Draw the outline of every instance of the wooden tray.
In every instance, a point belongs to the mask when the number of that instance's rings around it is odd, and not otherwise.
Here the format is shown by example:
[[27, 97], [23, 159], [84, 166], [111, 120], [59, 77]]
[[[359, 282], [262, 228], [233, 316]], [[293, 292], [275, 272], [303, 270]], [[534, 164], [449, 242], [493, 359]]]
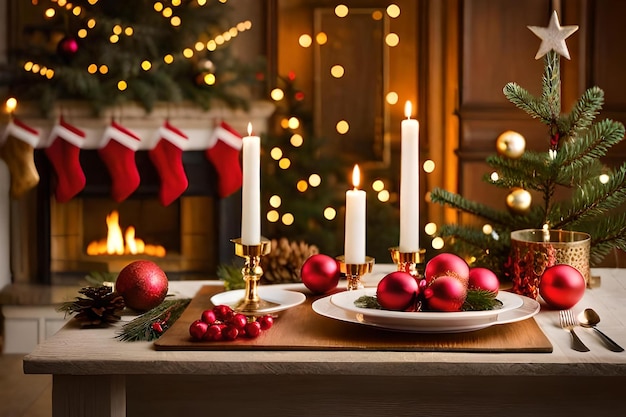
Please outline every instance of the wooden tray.
[[552, 346], [533, 318], [514, 323], [498, 325], [471, 332], [444, 334], [429, 334], [407, 333], [383, 330], [363, 325], [343, 322], [320, 316], [313, 311], [311, 305], [318, 297], [309, 296], [303, 304], [280, 313], [273, 327], [255, 339], [240, 338], [235, 341], [225, 342], [197, 342], [192, 340], [188, 331], [190, 323], [200, 318], [202, 311], [212, 307], [210, 297], [224, 289], [214, 286], [205, 286], [199, 290], [179, 319], [154, 343], [156, 350], [378, 350], [401, 351], [444, 351], [467, 352], [526, 352], [547, 353], [552, 352]]

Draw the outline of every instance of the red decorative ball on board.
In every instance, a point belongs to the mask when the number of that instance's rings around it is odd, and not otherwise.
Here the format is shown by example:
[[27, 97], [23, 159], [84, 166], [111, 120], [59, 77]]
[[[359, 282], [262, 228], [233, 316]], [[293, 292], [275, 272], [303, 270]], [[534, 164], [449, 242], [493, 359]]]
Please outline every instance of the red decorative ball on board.
[[339, 266], [336, 260], [328, 255], [320, 254], [316, 254], [309, 257], [303, 264], [301, 270], [301, 279], [305, 286], [315, 294], [323, 294], [335, 288], [338, 284], [340, 276], [340, 271]]
[[499, 280], [497, 276], [494, 272], [487, 268], [480, 267], [470, 268], [469, 274], [468, 289], [476, 289], [488, 291], [497, 293], [499, 289], [500, 284]]
[[465, 260], [455, 254], [449, 253], [442, 253], [437, 255], [427, 262], [425, 269], [425, 277], [428, 283], [439, 276], [446, 275], [453, 275], [467, 283], [469, 278], [469, 267]]
[[583, 275], [575, 268], [569, 265], [561, 264], [546, 269], [541, 277], [539, 285], [539, 292], [543, 299], [552, 307], [556, 309], [569, 309], [578, 303], [583, 297], [586, 285]]
[[71, 58], [77, 53], [79, 48], [78, 41], [74, 38], [67, 36], [57, 43], [57, 53], [65, 58]]
[[117, 278], [115, 285], [115, 289], [124, 299], [126, 306], [139, 311], [146, 311], [156, 307], [162, 303], [168, 292], [168, 280], [166, 275], [162, 269], [154, 262], [146, 260], [139, 260], [130, 263], [121, 270]]
[[461, 280], [454, 276], [439, 276], [424, 289], [423, 293], [426, 304], [428, 310], [453, 312], [460, 311], [465, 301], [467, 294], [467, 286]]
[[382, 278], [377, 287], [376, 295], [378, 303], [385, 309], [403, 311], [410, 307], [415, 300], [419, 290], [417, 281], [413, 276], [408, 273], [400, 271], [396, 271], [388, 274]]

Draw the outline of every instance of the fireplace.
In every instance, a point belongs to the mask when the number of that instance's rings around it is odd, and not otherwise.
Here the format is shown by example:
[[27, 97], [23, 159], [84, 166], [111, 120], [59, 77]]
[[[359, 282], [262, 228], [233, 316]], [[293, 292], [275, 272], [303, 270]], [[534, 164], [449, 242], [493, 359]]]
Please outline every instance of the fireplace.
[[[91, 272], [118, 272], [123, 266], [136, 259], [152, 259], [166, 271], [169, 279], [204, 279], [214, 277], [219, 263], [230, 263], [234, 258], [231, 239], [239, 236], [240, 226], [241, 199], [239, 191], [226, 198], [219, 198], [217, 190], [217, 174], [214, 167], [206, 157], [202, 144], [217, 120], [225, 120], [243, 134], [248, 121], [252, 122], [256, 132], [264, 132], [274, 108], [271, 104], [263, 102], [252, 106], [249, 112], [233, 111], [223, 109], [212, 115], [192, 109], [156, 109], [148, 116], [143, 114], [135, 116], [127, 110], [122, 124], [146, 137], [166, 119], [189, 135], [191, 147], [183, 152], [183, 162], [189, 185], [181, 197], [166, 207], [159, 202], [160, 178], [148, 155], [148, 148], [143, 147], [134, 154], [141, 181], [139, 187], [129, 198], [120, 203], [111, 198], [111, 180], [105, 165], [98, 155], [97, 142], [111, 117], [106, 115], [99, 119], [63, 114], [72, 123], [87, 132], [86, 145], [80, 152], [80, 161], [88, 183], [83, 191], [66, 203], [58, 203], [54, 196], [55, 174], [42, 146], [35, 150], [35, 162], [41, 179], [39, 185], [21, 198], [10, 202], [10, 257], [12, 281], [45, 284], [75, 283]], [[117, 212], [120, 229], [124, 232], [132, 225], [135, 237], [147, 245], [163, 247], [164, 254], [89, 254], [87, 249], [92, 242], [101, 240], [109, 234], [106, 219], [113, 212]], [[29, 123], [40, 128], [43, 144], [55, 120], [29, 119]]]

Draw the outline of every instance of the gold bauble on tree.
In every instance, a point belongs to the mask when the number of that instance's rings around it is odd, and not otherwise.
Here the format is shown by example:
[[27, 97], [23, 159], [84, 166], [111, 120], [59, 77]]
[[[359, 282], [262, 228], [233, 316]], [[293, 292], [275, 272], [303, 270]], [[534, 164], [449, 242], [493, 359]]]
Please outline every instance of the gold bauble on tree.
[[496, 149], [499, 154], [506, 157], [514, 159], [521, 157], [525, 151], [525, 147], [526, 143], [525, 139], [522, 135], [517, 132], [511, 130], [507, 130], [498, 136], [496, 143]]
[[506, 198], [506, 205], [510, 211], [516, 214], [526, 214], [530, 209], [532, 202], [532, 196], [528, 191], [521, 188], [515, 188]]

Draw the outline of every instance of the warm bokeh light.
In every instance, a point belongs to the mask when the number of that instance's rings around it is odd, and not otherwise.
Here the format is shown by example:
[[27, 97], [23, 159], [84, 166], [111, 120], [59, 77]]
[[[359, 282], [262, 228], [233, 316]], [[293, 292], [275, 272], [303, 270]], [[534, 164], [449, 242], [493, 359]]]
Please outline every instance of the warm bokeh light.
[[400, 40], [398, 35], [394, 33], [390, 33], [386, 35], [385, 40], [386, 45], [390, 47], [394, 47], [398, 45]]
[[296, 185], [296, 187], [299, 192], [303, 192], [307, 190], [308, 188], [308, 182], [304, 180], [299, 180]]
[[77, 36], [82, 39], [86, 38], [88, 33], [86, 29], [82, 28], [84, 29], [79, 29], [77, 33]]
[[372, 183], [372, 189], [377, 192], [378, 192], [382, 191], [385, 187], [384, 183], [382, 180], [378, 179]]
[[162, 11], [164, 7], [162, 3], [160, 2], [155, 2], [153, 6], [153, 7], [156, 12], [160, 12]]
[[14, 112], [17, 106], [17, 99], [13, 97], [11, 97], [7, 99], [5, 103], [5, 107], [8, 113], [10, 113]]
[[328, 39], [326, 33], [322, 32], [319, 32], [316, 36], [316, 41], [319, 45], [323, 45], [327, 43]]
[[345, 5], [344, 4], [340, 4], [336, 6], [334, 11], [336, 16], [342, 18], [347, 16], [349, 12], [349, 8]]
[[150, 61], [144, 60], [141, 64], [142, 69], [145, 71], [147, 71], [151, 69], [152, 65]]
[[333, 220], [336, 216], [336, 211], [334, 208], [330, 207], [326, 207], [324, 210], [324, 217], [328, 220]]
[[388, 92], [385, 98], [387, 103], [391, 105], [394, 105], [398, 103], [399, 97], [397, 93], [398, 92]]
[[99, 68], [99, 72], [104, 75], [105, 73], [106, 75], [109, 71], [109, 67], [103, 64]]
[[487, 235], [488, 235], [492, 234], [493, 230], [493, 227], [489, 224], [484, 224], [482, 228], [482, 232]]
[[90, 29], [95, 27], [96, 25], [96, 20], [92, 18], [87, 21], [87, 27], [90, 28]]
[[285, 118], [283, 118], [282, 120], [281, 118], [280, 124], [283, 129], [288, 129], [289, 127], [289, 119]]
[[274, 207], [272, 208], [277, 208], [281, 206], [282, 202], [282, 201], [281, 197], [277, 195], [274, 195], [270, 197], [269, 202], [270, 206]]
[[295, 134], [291, 136], [290, 141], [291, 145], [295, 147], [299, 147], [302, 146], [303, 142], [303, 137], [299, 134]]
[[308, 181], [310, 186], [313, 187], [318, 187], [321, 183], [322, 179], [321, 179], [320, 175], [316, 174], [311, 174], [309, 177]]
[[298, 38], [298, 43], [301, 47], [306, 48], [308, 48], [313, 43], [313, 39], [311, 39], [311, 36], [305, 33]]
[[376, 10], [372, 12], [372, 19], [376, 21], [380, 21], [383, 17], [383, 13], [380, 10]]
[[342, 78], [345, 72], [344, 67], [340, 65], [335, 65], [331, 67], [330, 71], [331, 75], [335, 78]]
[[427, 235], [432, 236], [437, 232], [437, 227], [436, 223], [432, 222], [430, 222], [425, 225], [424, 230]]
[[386, 11], [388, 16], [392, 18], [397, 18], [400, 14], [400, 8], [398, 5], [394, 4], [390, 4], [387, 8]]
[[287, 169], [291, 166], [291, 162], [288, 158], [284, 157], [285, 158], [280, 159], [279, 164], [278, 164], [281, 169]]
[[162, 15], [166, 18], [170, 18], [173, 14], [173, 10], [169, 7], [167, 7], [162, 10]]
[[386, 202], [389, 201], [390, 195], [388, 190], [381, 190], [378, 194], [377, 196], [378, 200], [382, 202]]
[[344, 120], [340, 120], [336, 125], [336, 131], [340, 134], [346, 134], [349, 130], [349, 125], [347, 121]]
[[44, 14], [46, 18], [50, 18], [54, 17], [56, 13], [55, 9], [51, 8], [48, 8], [44, 13]]
[[123, 91], [127, 89], [127, 82], [123, 80], [122, 80], [117, 83], [118, 90]]
[[184, 57], [189, 59], [189, 58], [193, 57], [194, 53], [194, 51], [190, 48], [185, 48], [182, 53]]
[[491, 180], [495, 182], [499, 180], [499, 174], [495, 171], [491, 173], [490, 178]]
[[281, 159], [283, 155], [283, 151], [278, 147], [275, 147], [271, 149], [270, 154], [271, 158], [275, 160], [279, 160]]
[[204, 83], [208, 85], [214, 85], [216, 81], [216, 78], [214, 74], [210, 73], [209, 74], [205, 74], [203, 78]]
[[599, 181], [603, 184], [607, 184], [609, 181], [610, 180], [610, 176], [607, 174], [601, 174], [599, 177]]
[[169, 54], [168, 54], [164, 56], [163, 61], [167, 64], [171, 64], [174, 60], [174, 59], [173, 55]]
[[268, 210], [266, 217], [268, 221], [274, 223], [278, 221], [280, 217], [280, 214], [275, 210], [270, 210], [269, 212]]
[[293, 224], [295, 219], [293, 214], [291, 213], [285, 213], [282, 217], [282, 222], [283, 224], [288, 226]]
[[288, 128], [293, 130], [297, 129], [300, 125], [299, 119], [295, 117], [291, 117], [288, 121]]
[[441, 237], [437, 237], [433, 239], [431, 243], [432, 247], [437, 250], [442, 249], [444, 246], [444, 241]]
[[274, 88], [271, 92], [270, 94], [271, 98], [275, 101], [279, 101], [283, 99], [284, 97], [284, 93], [282, 89], [278, 88]]
[[119, 36], [114, 34], [115, 35], [111, 35], [109, 39], [110, 43], [114, 43], [113, 44], [118, 42], [119, 40]]
[[432, 173], [435, 169], [435, 162], [429, 159], [430, 160], [426, 160], [423, 165], [423, 168], [426, 173]]
[[132, 36], [134, 32], [134, 30], [133, 28], [129, 26], [124, 29], [124, 34], [127, 36]]
[[122, 27], [119, 25], [115, 25], [112, 30], [112, 32], [116, 35], [120, 35], [122, 32]]

